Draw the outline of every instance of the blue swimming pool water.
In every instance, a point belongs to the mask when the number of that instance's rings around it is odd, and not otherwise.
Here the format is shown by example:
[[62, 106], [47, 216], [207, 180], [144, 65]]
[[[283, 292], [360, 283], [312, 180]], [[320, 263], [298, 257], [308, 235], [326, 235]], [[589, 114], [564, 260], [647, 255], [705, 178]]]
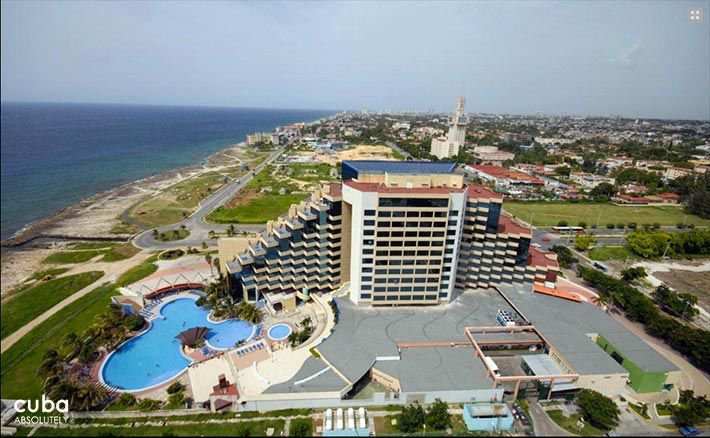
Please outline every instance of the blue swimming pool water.
[[271, 339], [276, 340], [282, 340], [287, 338], [291, 334], [292, 330], [290, 326], [286, 324], [277, 324], [273, 326], [268, 330], [268, 335]]
[[219, 323], [208, 322], [208, 310], [197, 306], [194, 298], [181, 298], [164, 305], [161, 309], [162, 318], [153, 320], [147, 332], [122, 344], [108, 359], [102, 370], [102, 377], [105, 383], [113, 387], [129, 390], [138, 390], [159, 384], [173, 377], [182, 371], [191, 362], [180, 352], [180, 341], [174, 337], [186, 329], [199, 326], [209, 327], [210, 331], [206, 338], [208, 344], [218, 349], [226, 349], [232, 347], [236, 342], [247, 339], [252, 336], [253, 326], [245, 321], [232, 319]]

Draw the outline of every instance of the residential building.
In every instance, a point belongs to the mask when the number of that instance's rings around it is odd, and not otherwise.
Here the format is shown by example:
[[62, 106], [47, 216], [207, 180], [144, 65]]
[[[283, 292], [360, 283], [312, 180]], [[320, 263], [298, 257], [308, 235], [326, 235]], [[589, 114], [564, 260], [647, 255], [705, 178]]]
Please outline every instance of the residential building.
[[458, 97], [457, 106], [455, 112], [449, 120], [449, 131], [445, 138], [440, 137], [432, 139], [431, 145], [430, 154], [441, 159], [458, 155], [460, 148], [465, 144], [466, 130], [468, 119], [464, 112], [465, 97]]
[[464, 166], [464, 170], [484, 180], [493, 182], [496, 186], [501, 188], [524, 187], [539, 187], [544, 185], [544, 181], [538, 177], [512, 169], [507, 169], [503, 167], [495, 165], [482, 165], [471, 164]]
[[483, 165], [484, 164], [501, 165], [504, 161], [513, 160], [516, 154], [505, 151], [500, 151], [497, 147], [493, 146], [477, 146], [473, 148], [474, 157], [481, 160]]
[[604, 176], [582, 172], [574, 172], [570, 174], [570, 180], [576, 184], [583, 187], [588, 189], [592, 189], [598, 185], [602, 183], [608, 183], [613, 185], [615, 183], [615, 179], [611, 177]]
[[674, 180], [680, 177], [693, 174], [693, 170], [691, 169], [675, 167], [670, 167], [666, 169], [663, 176], [667, 180]]

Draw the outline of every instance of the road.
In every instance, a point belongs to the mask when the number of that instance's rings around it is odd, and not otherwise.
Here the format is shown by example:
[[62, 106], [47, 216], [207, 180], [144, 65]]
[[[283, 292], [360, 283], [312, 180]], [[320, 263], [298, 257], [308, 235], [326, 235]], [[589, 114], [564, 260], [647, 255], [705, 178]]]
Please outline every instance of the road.
[[533, 422], [535, 436], [575, 436], [559, 426], [550, 418], [537, 401], [530, 400], [529, 403], [529, 412]]
[[[214, 193], [200, 202], [196, 211], [181, 222], [156, 228], [159, 233], [177, 229], [184, 225], [190, 234], [187, 238], [175, 241], [167, 242], [156, 241], [153, 236], [153, 230], [148, 230], [136, 236], [133, 240], [133, 244], [138, 248], [152, 250], [162, 250], [189, 247], [200, 247], [203, 242], [210, 246], [216, 246], [217, 240], [208, 238], [209, 231], [225, 232], [229, 225], [223, 224], [213, 224], [205, 222], [205, 217], [216, 208], [226, 203], [245, 187], [254, 176], [273, 162], [291, 143], [292, 141], [277, 149], [264, 161], [260, 164], [250, 173], [240, 179], [233, 180], [223, 186]], [[257, 232], [264, 229], [264, 225], [257, 224], [255, 225], [237, 225], [237, 231]]]
[[405, 160], [413, 160], [414, 158], [411, 154], [406, 151], [402, 149], [396, 144], [392, 142], [385, 142], [386, 145], [401, 154], [405, 157]]

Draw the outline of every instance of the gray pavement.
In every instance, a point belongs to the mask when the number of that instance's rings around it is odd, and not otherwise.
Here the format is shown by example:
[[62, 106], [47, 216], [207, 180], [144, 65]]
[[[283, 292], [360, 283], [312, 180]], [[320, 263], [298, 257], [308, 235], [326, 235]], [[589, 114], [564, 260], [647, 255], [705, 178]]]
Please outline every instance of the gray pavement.
[[[154, 239], [152, 230], [143, 231], [133, 239], [133, 243], [137, 248], [152, 250], [162, 250], [189, 247], [198, 247], [204, 242], [209, 246], [216, 246], [217, 240], [208, 238], [209, 231], [225, 232], [229, 226], [228, 224], [213, 224], [205, 221], [205, 217], [216, 208], [226, 203], [247, 185], [249, 181], [265, 167], [272, 163], [291, 144], [291, 142], [277, 149], [264, 161], [255, 168], [250, 173], [239, 179], [234, 179], [200, 202], [196, 211], [181, 222], [156, 228], [158, 233], [178, 229], [183, 225], [190, 231], [190, 235], [185, 239], [169, 242], [159, 242]], [[265, 226], [260, 224], [252, 225], [234, 225], [237, 232], [243, 231], [256, 232], [263, 230]]]
[[575, 436], [568, 432], [556, 424], [547, 414], [542, 408], [537, 401], [530, 400], [529, 403], [529, 412], [533, 422], [535, 434], [537, 436]]

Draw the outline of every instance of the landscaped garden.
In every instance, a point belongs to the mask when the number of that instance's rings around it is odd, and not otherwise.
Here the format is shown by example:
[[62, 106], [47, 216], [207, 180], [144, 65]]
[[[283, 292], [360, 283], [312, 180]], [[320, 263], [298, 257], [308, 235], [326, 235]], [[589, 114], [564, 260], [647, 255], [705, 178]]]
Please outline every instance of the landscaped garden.
[[68, 245], [66, 250], [51, 254], [42, 261], [43, 264], [74, 264], [86, 262], [100, 255], [104, 256], [97, 260], [100, 262], [113, 262], [128, 259], [141, 251], [130, 243], [119, 244], [115, 242], [76, 242]]

